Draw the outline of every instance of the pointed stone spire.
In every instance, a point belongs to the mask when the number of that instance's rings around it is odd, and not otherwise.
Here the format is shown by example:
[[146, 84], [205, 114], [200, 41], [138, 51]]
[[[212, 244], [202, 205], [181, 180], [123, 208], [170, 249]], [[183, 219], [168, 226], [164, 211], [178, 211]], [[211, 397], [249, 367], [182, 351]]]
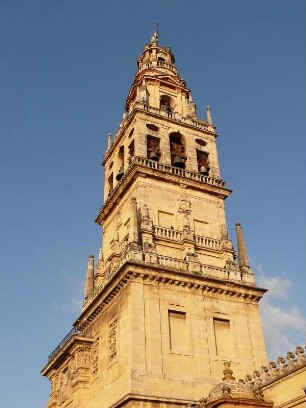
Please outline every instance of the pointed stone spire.
[[108, 133], [108, 150], [111, 146], [112, 142], [111, 137], [112, 137], [111, 133]]
[[244, 240], [242, 228], [240, 224], [241, 223], [236, 223], [236, 229], [237, 243], [238, 249], [239, 265], [241, 272], [249, 273], [251, 272], [250, 270], [247, 252], [246, 246]]
[[212, 125], [213, 124], [212, 119], [211, 113], [211, 109], [208, 105], [206, 108], [207, 120], [208, 124]]
[[85, 300], [89, 298], [93, 293], [94, 287], [94, 255], [89, 255], [88, 262], [87, 272], [86, 283], [85, 296]]
[[103, 251], [101, 247], [99, 250], [99, 252], [98, 261], [103, 262]]
[[129, 242], [131, 243], [138, 244], [139, 242], [139, 233], [138, 229], [137, 212], [137, 205], [136, 198], [132, 197], [130, 201], [130, 227]]

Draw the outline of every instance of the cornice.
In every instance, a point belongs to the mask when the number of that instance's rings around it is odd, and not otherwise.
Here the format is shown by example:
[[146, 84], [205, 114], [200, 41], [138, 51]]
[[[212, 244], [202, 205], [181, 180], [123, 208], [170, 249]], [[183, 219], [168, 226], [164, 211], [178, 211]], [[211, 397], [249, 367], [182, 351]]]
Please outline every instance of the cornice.
[[[147, 176], [180, 185], [185, 184], [189, 188], [215, 195], [224, 199], [230, 195], [231, 191], [225, 187], [225, 183], [223, 180], [215, 179], [199, 175], [199, 180], [192, 179], [191, 176], [199, 174], [185, 170], [172, 169], [172, 166], [161, 163], [160, 164], [146, 159], [135, 157], [127, 170], [121, 179], [104, 203], [95, 221], [99, 224], [101, 224], [104, 218], [112, 211], [117, 201], [126, 193], [128, 188], [138, 175], [145, 177]], [[151, 167], [139, 164], [141, 161], [147, 162], [153, 166]], [[170, 168], [173, 172], [161, 170], [161, 167]]]
[[128, 402], [132, 402], [134, 401], [139, 403], [144, 401], [149, 402], [154, 402], [159, 403], [161, 407], [163, 405], [161, 404], [170, 405], [180, 405], [185, 408], [188, 406], [193, 406], [196, 404], [198, 407], [198, 401], [194, 400], [179, 399], [173, 398], [160, 397], [141, 394], [128, 393], [123, 397], [119, 400], [110, 406], [110, 408], [119, 408], [127, 405]]
[[80, 316], [75, 322], [74, 326], [84, 330], [94, 321], [114, 298], [132, 281], [138, 281], [144, 283], [182, 287], [199, 291], [204, 295], [207, 294], [212, 295], [219, 294], [251, 303], [257, 303], [266, 291], [266, 289], [246, 284], [248, 283], [221, 280], [217, 278], [183, 272], [173, 268], [162, 265], [147, 264], [147, 263], [135, 261], [125, 261], [107, 283], [96, 291]]
[[90, 347], [94, 340], [89, 337], [81, 335], [73, 335], [59, 350], [54, 356], [45, 366], [41, 371], [42, 376], [47, 376], [50, 371], [57, 368], [68, 358], [73, 354], [73, 350], [79, 347]]

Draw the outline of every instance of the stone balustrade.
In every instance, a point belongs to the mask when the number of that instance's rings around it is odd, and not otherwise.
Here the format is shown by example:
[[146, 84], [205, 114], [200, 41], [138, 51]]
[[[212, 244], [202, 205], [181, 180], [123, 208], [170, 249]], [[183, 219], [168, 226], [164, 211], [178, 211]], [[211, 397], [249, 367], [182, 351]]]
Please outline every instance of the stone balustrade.
[[[195, 261], [200, 267], [200, 271], [195, 273], [198, 275], [209, 278], [218, 279], [222, 281], [232, 281], [254, 285], [254, 276], [251, 274], [243, 274], [237, 269], [229, 269], [200, 263]], [[91, 296], [84, 301], [83, 308], [84, 308], [93, 301], [97, 294], [101, 292], [106, 285], [116, 274], [122, 265], [129, 260], [134, 259], [127, 243], [124, 247], [120, 255], [118, 256], [119, 262], [115, 267], [108, 266], [104, 272], [105, 278], [103, 284], [96, 288]], [[191, 263], [184, 260], [159, 254], [155, 254], [154, 259], [155, 259], [154, 263], [163, 267], [190, 274], [194, 274]], [[137, 252], [141, 257], [135, 262], [146, 265], [148, 264], [152, 265], [152, 261], [146, 261], [145, 253], [141, 250]]]
[[147, 69], [155, 69], [156, 67], [169, 69], [170, 70], [174, 72], [176, 74], [178, 74], [177, 68], [175, 66], [164, 61], [152, 61], [154, 62], [149, 62], [141, 65], [138, 70], [137, 69], [136, 75], [142, 72]]
[[180, 241], [182, 237], [182, 232], [171, 228], [162, 227], [154, 225], [153, 227], [153, 231], [154, 235], [158, 238], [161, 238], [168, 239], [176, 241]]
[[187, 170], [186, 170], [166, 164], [151, 160], [147, 158], [137, 156], [132, 158], [131, 164], [134, 163], [138, 165], [146, 167], [164, 172], [171, 174], [180, 176], [189, 179], [197, 181], [214, 186], [225, 188], [226, 186], [226, 182], [222, 180], [202, 175], [202, 174]]
[[183, 271], [187, 272], [188, 270], [188, 264], [186, 261], [168, 256], [158, 255], [157, 256], [157, 260], [159, 265], [165, 266], [171, 268], [179, 270], [179, 271]]
[[143, 157], [136, 156], [131, 158], [130, 164], [128, 168], [120, 180], [117, 184], [111, 191], [100, 210], [100, 213], [112, 198], [112, 197], [122, 184], [133, 167], [137, 165], [153, 169], [170, 174], [180, 176], [185, 178], [221, 188], [226, 188], [226, 182], [222, 180], [202, 175], [198, 173], [182, 169], [169, 165], [148, 159]]
[[198, 235], [195, 235], [195, 239], [196, 245], [210, 248], [218, 250], [222, 249], [221, 248], [221, 240], [213, 239], [215, 238], [210, 238]]

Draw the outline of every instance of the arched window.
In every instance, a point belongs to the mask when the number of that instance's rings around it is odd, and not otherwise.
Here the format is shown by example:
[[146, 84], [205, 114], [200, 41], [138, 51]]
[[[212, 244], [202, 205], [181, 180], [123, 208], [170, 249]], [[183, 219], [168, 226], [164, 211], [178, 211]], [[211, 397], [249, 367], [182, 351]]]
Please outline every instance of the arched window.
[[172, 165], [173, 166], [181, 168], [185, 168], [185, 163], [187, 159], [186, 153], [185, 152], [185, 148], [183, 140], [183, 138], [180, 132], [171, 132], [169, 136], [170, 142], [171, 163]]
[[167, 95], [162, 95], [160, 98], [160, 109], [166, 111], [168, 114], [169, 115], [173, 113], [173, 110], [175, 103], [174, 99]]
[[124, 146], [122, 145], [119, 150], [118, 155], [118, 160], [120, 164], [119, 170], [117, 175], [116, 176], [116, 180], [119, 181], [121, 181], [120, 180], [124, 174]]
[[201, 150], [197, 149], [197, 156], [198, 168], [198, 172], [203, 175], [208, 176], [209, 174], [210, 167], [209, 164], [209, 157], [208, 159], [209, 154], [203, 150]]

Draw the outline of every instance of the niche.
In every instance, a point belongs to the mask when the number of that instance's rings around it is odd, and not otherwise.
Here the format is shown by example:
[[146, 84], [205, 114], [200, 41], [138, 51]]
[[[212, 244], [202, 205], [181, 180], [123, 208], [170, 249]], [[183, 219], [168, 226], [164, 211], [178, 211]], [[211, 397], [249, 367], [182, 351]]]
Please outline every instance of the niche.
[[209, 154], [207, 152], [200, 150], [197, 149], [197, 154], [198, 172], [201, 174], [208, 177], [210, 168], [209, 165], [209, 157], [208, 159]]
[[119, 181], [123, 177], [124, 173], [124, 146], [122, 145], [119, 150], [118, 155], [118, 161], [120, 164], [119, 170], [117, 175], [116, 176], [116, 180]]
[[161, 155], [160, 146], [160, 139], [156, 137], [148, 135], [147, 136], [147, 158], [151, 160], [158, 161], [159, 161]]
[[171, 132], [169, 136], [170, 142], [170, 146], [171, 162], [172, 166], [178, 167], [181, 168], [185, 168], [185, 163], [187, 159], [187, 157], [185, 153], [185, 147], [184, 147], [182, 135], [178, 132]]

